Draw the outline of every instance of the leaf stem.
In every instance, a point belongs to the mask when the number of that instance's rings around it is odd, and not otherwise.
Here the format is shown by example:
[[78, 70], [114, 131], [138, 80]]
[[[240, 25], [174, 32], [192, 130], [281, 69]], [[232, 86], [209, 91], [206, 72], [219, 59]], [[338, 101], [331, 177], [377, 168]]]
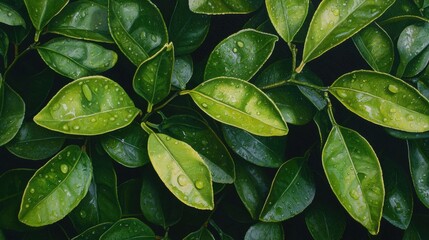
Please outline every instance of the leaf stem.
[[268, 85], [259, 88], [262, 90], [266, 90], [275, 88], [283, 86], [290, 84], [299, 86], [303, 86], [307, 87], [323, 92], [327, 92], [328, 90], [328, 88], [327, 87], [323, 87], [306, 82], [301, 81], [293, 79], [287, 79], [289, 80], [284, 80]]
[[156, 112], [162, 109], [163, 108], [169, 103], [173, 100], [178, 96], [179, 96], [179, 92], [175, 92], [172, 96], [160, 105], [154, 108], [153, 111]]
[[292, 55], [292, 69], [296, 70], [296, 64], [297, 50], [296, 45], [290, 42], [287, 43]]
[[327, 102], [327, 110], [329, 118], [333, 126], [337, 126], [338, 125], [334, 117], [333, 111], [333, 107], [331, 101], [329, 97], [328, 92], [327, 93], [326, 91], [324, 96]]
[[[12, 68], [18, 61], [19, 59], [31, 50], [33, 50], [37, 44], [38, 43], [33, 43], [22, 52], [18, 54], [14, 57], [14, 59], [11, 64], [7, 67], [4, 73], [4, 80], [6, 80], [9, 72]], [[19, 52], [16, 49], [15, 48], [15, 53]]]
[[301, 64], [294, 70], [298, 73], [302, 73], [301, 72], [303, 69], [305, 65], [305, 62], [302, 61]]
[[147, 122], [143, 122], [142, 121], [141, 126], [145, 132], [147, 132], [150, 136], [150, 134], [155, 133], [147, 124], [149, 123]]

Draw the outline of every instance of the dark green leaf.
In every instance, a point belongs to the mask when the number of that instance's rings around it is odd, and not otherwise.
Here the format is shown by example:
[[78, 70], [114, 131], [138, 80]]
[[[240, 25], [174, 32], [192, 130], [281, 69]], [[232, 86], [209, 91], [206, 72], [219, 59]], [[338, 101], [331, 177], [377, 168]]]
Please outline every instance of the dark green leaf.
[[140, 203], [139, 198], [136, 197], [136, 193], [140, 193], [142, 184], [141, 180], [137, 179], [129, 179], [121, 184], [118, 188], [118, 196], [123, 216], [134, 216], [139, 215], [141, 214]]
[[4, 3], [0, 2], [0, 23], [3, 23], [12, 26], [21, 26], [25, 28], [26, 26], [25, 20], [22, 17], [18, 11], [17, 11], [12, 7]]
[[72, 238], [72, 240], [82, 240], [97, 239], [108, 229], [112, 226], [112, 223], [102, 223], [97, 225], [96, 225], [89, 228], [80, 234]]
[[429, 207], [429, 173], [428, 175], [429, 169], [429, 139], [423, 139], [421, 140], [408, 140], [409, 161], [410, 167], [411, 175], [416, 193], [421, 202], [427, 207]]
[[390, 135], [396, 138], [403, 139], [420, 139], [429, 138], [429, 132], [417, 133], [413, 133], [396, 130], [388, 128], [385, 128], [385, 131]]
[[429, 228], [427, 227], [429, 223], [429, 216], [427, 215], [415, 215], [410, 225], [404, 233], [403, 240], [425, 240], [429, 234]]
[[339, 209], [335, 207], [330, 204], [324, 204], [316, 203], [311, 205], [305, 213], [305, 221], [308, 229], [312, 237], [316, 240], [338, 240], [343, 239], [343, 234], [345, 230], [346, 226], [346, 219], [344, 214]]
[[248, 230], [245, 235], [244, 240], [254, 240], [265, 239], [276, 240], [280, 240], [284, 239], [284, 233], [283, 226], [279, 223], [266, 223], [260, 222], [251, 226]]
[[[313, 88], [308, 87], [304, 86], [298, 86], [299, 90], [301, 91], [303, 95], [307, 97], [307, 98], [319, 111], [325, 108], [327, 104], [327, 102], [325, 98], [321, 92]], [[322, 86], [323, 84], [321, 79], [314, 73], [308, 69], [304, 67], [303, 71], [295, 76], [296, 80], [302, 81], [303, 82], [312, 84], [318, 86]]]
[[187, 235], [183, 240], [215, 240], [214, 236], [212, 234], [207, 228], [208, 227], [201, 227], [200, 229]]
[[9, 46], [9, 39], [7, 35], [4, 31], [0, 29], [0, 56], [3, 57], [2, 59], [4, 66], [7, 66], [8, 62], [7, 61]]
[[12, 140], [18, 132], [22, 124], [24, 118], [25, 110], [25, 105], [23, 101], [19, 95], [11, 88], [5, 83], [3, 83], [4, 93], [3, 102], [3, 106], [0, 113], [0, 146], [5, 144]]
[[173, 69], [171, 84], [175, 87], [182, 90], [186, 89], [186, 87], [187, 83], [191, 80], [193, 73], [193, 60], [191, 56], [187, 55], [186, 56], [176, 57]]
[[332, 128], [332, 124], [331, 124], [329, 116], [327, 111], [326, 109], [318, 112], [316, 114], [314, 118], [314, 122], [316, 123], [318, 129], [320, 140], [321, 147], [322, 149], [324, 145]]
[[264, 0], [189, 0], [189, 6], [192, 11], [198, 13], [218, 15], [219, 14], [243, 14], [252, 12], [258, 9], [262, 4]]
[[99, 240], [108, 240], [129, 239], [155, 239], [155, 235], [151, 228], [144, 223], [139, 220], [135, 218], [126, 218], [120, 220], [116, 222], [105, 232], [100, 236]]

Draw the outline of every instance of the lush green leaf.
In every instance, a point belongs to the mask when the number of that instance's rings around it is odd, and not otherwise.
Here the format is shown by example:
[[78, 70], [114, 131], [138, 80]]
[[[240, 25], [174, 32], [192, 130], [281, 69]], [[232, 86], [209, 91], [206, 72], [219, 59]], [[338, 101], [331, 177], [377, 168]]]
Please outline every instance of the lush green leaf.
[[4, 58], [2, 59], [5, 67], [8, 64], [7, 59], [8, 61], [7, 56], [9, 55], [7, 55], [9, 48], [9, 39], [7, 35], [4, 31], [0, 29], [0, 56], [1, 56]]
[[142, 183], [141, 179], [137, 179], [131, 178], [133, 179], [129, 179], [121, 184], [118, 188], [118, 196], [123, 216], [135, 216], [141, 214], [140, 203], [139, 198], [135, 197], [137, 192], [141, 191]]
[[[172, 86], [182, 90], [186, 89], [186, 87], [187, 83], [191, 80], [193, 73], [193, 60], [191, 56], [187, 55], [186, 56], [176, 57], [175, 59], [172, 76], [171, 82]], [[176, 49], [176, 54], [177, 52], [177, 46]]]
[[105, 232], [100, 236], [99, 240], [106, 240], [127, 239], [155, 239], [155, 235], [151, 228], [144, 223], [139, 220], [135, 218], [126, 218], [120, 220], [116, 222]]
[[327, 204], [316, 203], [311, 205], [309, 209], [305, 213], [305, 222], [310, 233], [314, 240], [338, 240], [343, 239], [343, 235], [346, 227], [346, 219], [344, 214], [337, 208], [331, 204], [327, 203]]
[[0, 3], [0, 23], [3, 23], [12, 26], [21, 26], [25, 28], [26, 26], [25, 20], [23, 18], [20, 14], [20, 13], [16, 11], [13, 7], [1, 2]]
[[[18, 132], [22, 124], [24, 118], [25, 110], [25, 105], [23, 101], [19, 95], [11, 88], [5, 83], [3, 83], [4, 92], [2, 108], [0, 108], [1, 112], [0, 113], [0, 146], [4, 145], [14, 138]], [[1, 98], [2, 93], [0, 97]]]
[[247, 240], [270, 239], [275, 240], [280, 240], [284, 239], [284, 233], [283, 226], [279, 223], [264, 223], [260, 222], [251, 226], [246, 233], [244, 239]]
[[102, 223], [97, 225], [96, 225], [89, 228], [80, 234], [72, 238], [72, 240], [80, 240], [97, 239], [108, 229], [112, 226], [112, 223]]
[[192, 232], [186, 236], [183, 240], [215, 240], [214, 236], [212, 234], [207, 228], [208, 227], [201, 227], [200, 229], [194, 232]]
[[263, 0], [189, 0], [189, 6], [192, 11], [197, 13], [212, 14], [216, 15], [219, 14], [243, 14], [255, 11], [263, 4]]
[[411, 176], [412, 178], [414, 187], [416, 191], [417, 196], [423, 204], [427, 207], [429, 207], [429, 177], [428, 173], [429, 169], [429, 152], [428, 150], [429, 142], [426, 138], [421, 140], [409, 140], [408, 142], [409, 160]]
[[423, 240], [429, 236], [429, 229], [427, 228], [429, 221], [429, 216], [427, 215], [415, 215], [409, 227], [405, 231], [402, 239], [405, 240]]

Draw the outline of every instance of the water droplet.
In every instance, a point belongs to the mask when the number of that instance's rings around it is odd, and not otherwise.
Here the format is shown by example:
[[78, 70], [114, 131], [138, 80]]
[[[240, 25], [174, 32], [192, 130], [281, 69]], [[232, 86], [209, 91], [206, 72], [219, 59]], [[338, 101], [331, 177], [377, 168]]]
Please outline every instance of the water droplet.
[[166, 137], [167, 142], [168, 141], [171, 140], [171, 137]]
[[114, 117], [110, 117], [109, 120], [111, 121], [115, 121], [117, 119]]
[[236, 53], [238, 51], [237, 48], [233, 48], [233, 52]]
[[197, 189], [201, 189], [204, 188], [204, 182], [200, 181], [202, 180], [198, 180], [195, 182], [195, 186]]
[[66, 174], [68, 171], [68, 165], [64, 164], [61, 164], [60, 169], [62, 173]]
[[340, 9], [334, 8], [332, 11], [335, 16], [339, 16], [340, 11], [338, 10]]
[[202, 103], [202, 107], [205, 108], [209, 107], [208, 106], [206, 103]]
[[356, 200], [358, 200], [360, 196], [359, 192], [355, 189], [354, 189], [349, 192], [349, 193], [352, 198]]
[[177, 181], [180, 186], [185, 186], [187, 182], [186, 176], [184, 175], [180, 175], [177, 177]]
[[33, 189], [32, 187], [30, 190], [30, 193], [34, 193], [35, 191], [34, 187]]
[[74, 126], [73, 129], [75, 130], [79, 130], [80, 128], [80, 126]]
[[238, 41], [237, 44], [237, 46], [241, 48], [244, 47], [244, 43], [240, 41]]
[[69, 156], [70, 158], [71, 153], [69, 150], [66, 154], [68, 158]]
[[26, 204], [25, 207], [28, 208], [29, 208], [29, 204]]
[[85, 211], [83, 210], [81, 210], [79, 214], [80, 214], [81, 218], [86, 218], [87, 215]]
[[91, 118], [90, 122], [91, 121], [93, 123], [97, 121], [96, 118]]
[[398, 93], [399, 90], [397, 86], [392, 84], [391, 83], [388, 87], [388, 89], [391, 93], [395, 94]]
[[64, 125], [63, 125], [62, 129], [66, 131], [70, 130], [69, 129], [68, 125], [66, 124]]
[[82, 91], [84, 95], [84, 96], [88, 101], [92, 101], [93, 97], [92, 92], [91, 90], [87, 84], [83, 84], [82, 87]]

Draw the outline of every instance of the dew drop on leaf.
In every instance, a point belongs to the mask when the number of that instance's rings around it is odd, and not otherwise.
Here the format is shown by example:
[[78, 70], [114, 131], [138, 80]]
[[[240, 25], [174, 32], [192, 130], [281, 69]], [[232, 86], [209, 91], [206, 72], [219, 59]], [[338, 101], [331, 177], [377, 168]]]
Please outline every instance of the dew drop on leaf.
[[183, 175], [179, 175], [177, 179], [178, 184], [181, 186], [182, 186], [186, 185], [187, 181], [186, 182], [186, 177]]
[[202, 181], [198, 180], [195, 182], [195, 186], [197, 189], [201, 189], [204, 188], [204, 183]]
[[388, 89], [391, 93], [395, 94], [398, 93], [399, 90], [397, 86], [392, 84], [391, 83], [388, 87]]
[[84, 96], [88, 101], [92, 101], [93, 97], [91, 90], [87, 84], [83, 84], [82, 87], [82, 91], [84, 95]]
[[62, 173], [66, 174], [68, 171], [68, 165], [64, 164], [61, 164], [60, 169]]

